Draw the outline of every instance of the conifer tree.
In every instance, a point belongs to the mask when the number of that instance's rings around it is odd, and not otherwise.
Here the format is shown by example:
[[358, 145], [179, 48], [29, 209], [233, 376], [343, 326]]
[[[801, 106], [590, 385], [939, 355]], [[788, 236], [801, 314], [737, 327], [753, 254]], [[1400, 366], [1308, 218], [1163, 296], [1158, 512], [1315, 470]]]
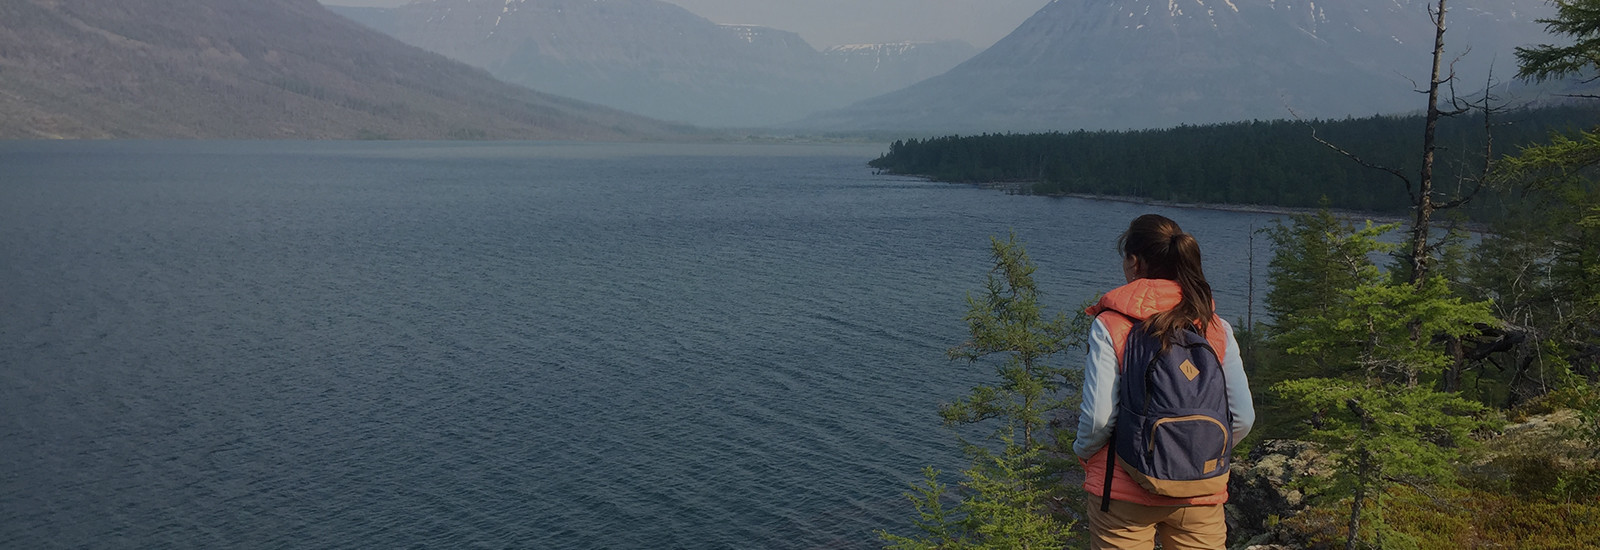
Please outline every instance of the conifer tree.
[[[1324, 494], [1350, 497], [1346, 549], [1356, 548], [1365, 531], [1385, 536], [1380, 510], [1385, 487], [1396, 480], [1449, 481], [1459, 448], [1473, 444], [1469, 434], [1482, 426], [1483, 405], [1437, 389], [1437, 382], [1453, 361], [1441, 342], [1476, 334], [1477, 326], [1492, 322], [1487, 302], [1466, 303], [1452, 295], [1447, 281], [1436, 275], [1428, 278], [1420, 288], [1383, 272], [1368, 258], [1395, 248], [1377, 238], [1398, 226], [1367, 226], [1359, 231], [1347, 225], [1329, 225], [1326, 214], [1296, 217], [1289, 228], [1279, 230], [1280, 239], [1300, 235], [1304, 245], [1341, 252], [1326, 256], [1323, 262], [1274, 262], [1272, 282], [1316, 279], [1306, 272], [1336, 271], [1346, 278], [1327, 303], [1283, 311], [1293, 323], [1273, 340], [1290, 357], [1312, 360], [1321, 366], [1318, 376], [1282, 381], [1273, 387], [1279, 397], [1301, 409], [1314, 423], [1310, 437], [1327, 445], [1339, 465]], [[1418, 332], [1441, 338], [1415, 338]]]
[[[1512, 196], [1519, 198], [1478, 249], [1471, 276], [1473, 286], [1486, 297], [1495, 299], [1497, 315], [1511, 326], [1506, 336], [1475, 349], [1471, 357], [1487, 363], [1500, 373], [1508, 405], [1576, 384], [1600, 385], [1600, 128], [1568, 135], [1556, 134], [1546, 143], [1527, 147], [1505, 162], [1498, 176]], [[1573, 40], [1567, 45], [1544, 44], [1517, 49], [1520, 78], [1537, 81], [1576, 76], [1591, 84], [1600, 77], [1600, 0], [1556, 0], [1557, 16], [1543, 21], [1551, 33]], [[1600, 98], [1592, 94], [1573, 94], [1577, 97]]]
[[991, 239], [991, 250], [994, 262], [986, 280], [986, 291], [982, 297], [967, 296], [969, 309], [964, 319], [969, 327], [970, 339], [947, 352], [950, 358], [977, 365], [987, 359], [994, 367], [999, 383], [975, 386], [969, 395], [941, 408], [940, 415], [948, 425], [974, 424], [989, 421], [998, 422], [996, 436], [1020, 438], [1020, 444], [1027, 449], [1040, 448], [1049, 413], [1071, 405], [1076, 392], [1065, 391], [1079, 372], [1051, 362], [1058, 354], [1081, 344], [1083, 330], [1074, 330], [1063, 313], [1046, 318], [1033, 277], [1036, 268], [1013, 232], [1007, 240]]
[[1292, 216], [1289, 224], [1278, 222], [1266, 232], [1274, 244], [1275, 253], [1268, 266], [1276, 274], [1266, 298], [1266, 308], [1273, 315], [1270, 334], [1276, 336], [1298, 332], [1304, 319], [1311, 316], [1324, 315], [1343, 301], [1343, 291], [1353, 287], [1366, 271], [1375, 267], [1366, 253], [1370, 248], [1369, 241], [1375, 236], [1371, 231], [1357, 232], [1350, 224], [1335, 217], [1325, 206], [1317, 212]]
[[1037, 449], [1030, 451], [1014, 444], [1006, 444], [1001, 455], [982, 453], [963, 474], [968, 480], [962, 484], [965, 494], [949, 509], [944, 504], [948, 487], [938, 481], [938, 472], [930, 467], [924, 470], [925, 481], [907, 496], [919, 513], [915, 523], [922, 535], [910, 537], [878, 532], [890, 550], [970, 550], [1059, 549], [1067, 543], [1070, 525], [1057, 520], [1046, 506], [1048, 491], [1029, 481], [1038, 477], [1042, 468]]
[[[1600, 0], [1551, 0], [1551, 4], [1557, 8], [1557, 16], [1552, 19], [1540, 20], [1551, 33], [1572, 38], [1576, 42], [1563, 46], [1548, 44], [1518, 48], [1516, 53], [1519, 63], [1519, 77], [1541, 82], [1549, 79], [1560, 78], [1594, 72], [1600, 65]], [[1591, 82], [1595, 79], [1591, 77], [1587, 80]]]
[[1479, 361], [1479, 377], [1494, 380], [1493, 393], [1482, 396], [1511, 406], [1574, 384], [1600, 382], [1600, 187], [1593, 176], [1600, 159], [1600, 134], [1586, 132], [1574, 137], [1556, 135], [1549, 144], [1528, 148], [1507, 161], [1506, 177], [1519, 199], [1477, 247], [1470, 274], [1471, 286], [1484, 297], [1494, 299], [1496, 315], [1507, 324], [1507, 335], [1477, 347], [1469, 357]]
[[921, 535], [905, 536], [879, 532], [890, 548], [904, 550], [931, 549], [977, 549], [1058, 548], [1065, 544], [1071, 524], [1048, 507], [1053, 492], [1059, 490], [1061, 469], [1075, 467], [1077, 462], [1048, 459], [1070, 447], [1070, 435], [1048, 433], [1049, 420], [1059, 412], [1076, 406], [1081, 373], [1055, 364], [1062, 352], [1080, 346], [1087, 322], [1081, 314], [1071, 323], [1065, 315], [1045, 316], [1033, 275], [1036, 268], [1013, 232], [1006, 240], [991, 239], [992, 264], [982, 297], [967, 296], [969, 310], [965, 317], [970, 335], [966, 342], [947, 351], [950, 359], [994, 366], [997, 383], [975, 386], [968, 396], [942, 407], [939, 413], [947, 426], [994, 424], [992, 440], [999, 448], [962, 441], [970, 463], [952, 506], [946, 507], [947, 487], [938, 481], [939, 472], [925, 468], [923, 481], [907, 497], [919, 513], [915, 523]]

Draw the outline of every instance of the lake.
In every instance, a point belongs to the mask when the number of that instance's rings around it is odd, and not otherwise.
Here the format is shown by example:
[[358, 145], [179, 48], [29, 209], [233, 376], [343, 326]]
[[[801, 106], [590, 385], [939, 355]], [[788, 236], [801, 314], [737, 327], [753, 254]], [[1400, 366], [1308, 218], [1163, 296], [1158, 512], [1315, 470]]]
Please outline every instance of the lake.
[[[1008, 194], [874, 173], [865, 164], [885, 146], [350, 142], [0, 142], [0, 548], [876, 548], [878, 528], [907, 533], [913, 511], [901, 495], [928, 464], [953, 472], [964, 465], [953, 434], [939, 427], [936, 409], [989, 377], [985, 367], [947, 361], [943, 352], [964, 339], [965, 295], [982, 291], [990, 238], [1015, 231], [1039, 266], [1036, 278], [1051, 311], [1065, 311], [1122, 282], [1114, 241], [1131, 218], [1148, 211], [1169, 215], [1198, 237], [1224, 318], [1240, 319], [1246, 311], [1248, 236], [1275, 216]], [[1257, 302], [1263, 294], [1268, 245], [1256, 239]]]

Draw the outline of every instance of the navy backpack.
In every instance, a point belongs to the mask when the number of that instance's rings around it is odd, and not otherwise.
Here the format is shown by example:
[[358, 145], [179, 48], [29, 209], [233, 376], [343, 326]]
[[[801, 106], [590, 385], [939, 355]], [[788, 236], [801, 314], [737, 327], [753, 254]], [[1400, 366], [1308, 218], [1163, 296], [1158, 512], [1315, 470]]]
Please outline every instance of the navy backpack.
[[1117, 416], [1109, 444], [1115, 450], [1108, 455], [1102, 510], [1108, 510], [1114, 466], [1119, 458], [1126, 472], [1146, 490], [1157, 495], [1179, 498], [1191, 498], [1219, 493], [1226, 490], [1233, 446], [1232, 421], [1224, 375], [1217, 352], [1199, 332], [1186, 328], [1171, 336], [1170, 345], [1164, 346], [1140, 321], [1131, 328], [1124, 350]]

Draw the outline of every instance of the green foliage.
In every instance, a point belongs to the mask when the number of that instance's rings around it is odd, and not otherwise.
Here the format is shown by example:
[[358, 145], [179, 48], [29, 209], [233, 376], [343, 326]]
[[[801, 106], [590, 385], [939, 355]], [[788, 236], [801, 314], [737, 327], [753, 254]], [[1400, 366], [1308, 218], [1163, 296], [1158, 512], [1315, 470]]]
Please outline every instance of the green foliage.
[[[897, 141], [871, 166], [893, 173], [917, 175], [953, 182], [1026, 182], [1033, 193], [1127, 196], [1182, 202], [1317, 207], [1326, 196], [1329, 206], [1360, 211], [1406, 213], [1413, 206], [1404, 189], [1388, 173], [1367, 169], [1311, 140], [1308, 125], [1293, 121], [1252, 121], [1157, 130], [951, 136]], [[1319, 137], [1341, 144], [1370, 162], [1414, 174], [1420, 169], [1421, 116], [1380, 116], [1367, 118], [1312, 122]], [[1498, 149], [1541, 142], [1552, 130], [1576, 130], [1600, 122], [1600, 111], [1582, 106], [1564, 106], [1508, 113], [1497, 118], [1515, 123], [1495, 126], [1494, 141]], [[1483, 150], [1483, 121], [1460, 118], [1442, 121], [1438, 145], [1454, 153], [1442, 153], [1436, 169], [1437, 182], [1467, 181], [1482, 169], [1482, 159], [1469, 158]], [[1497, 203], [1492, 199], [1472, 201], [1473, 209]]]
[[897, 550], [977, 550], [1050, 549], [1061, 548], [1067, 543], [1070, 524], [1061, 522], [1049, 513], [1045, 490], [1027, 481], [1040, 475], [1039, 450], [1027, 450], [1009, 442], [1001, 454], [977, 453], [971, 468], [963, 472], [968, 481], [961, 485], [967, 495], [950, 510], [941, 503], [947, 488], [937, 481], [938, 472], [930, 468], [924, 470], [924, 485], [913, 488], [915, 492], [906, 495], [918, 512], [917, 528], [922, 532], [920, 536], [908, 537], [880, 531], [879, 535], [887, 544], [886, 548]]
[[1566, 186], [1570, 187], [1586, 176], [1593, 176], [1590, 170], [1600, 164], [1600, 134], [1590, 131], [1567, 135], [1559, 133], [1550, 135], [1548, 143], [1536, 144], [1522, 148], [1518, 154], [1508, 159], [1505, 168], [1511, 178], [1526, 180], [1532, 188], [1545, 190]]
[[1038, 450], [1023, 450], [1014, 445], [1007, 445], [1005, 454], [997, 455], [980, 453], [977, 466], [967, 471], [968, 485], [975, 497], [962, 501], [967, 511], [967, 531], [972, 534], [973, 548], [997, 548], [1016, 549], [1029, 548], [1050, 549], [1064, 546], [1069, 525], [1057, 520], [1046, 508], [1046, 492], [1031, 481], [1040, 478], [1043, 472], [1038, 460]]
[[939, 472], [930, 465], [923, 470], [924, 479], [923, 484], [913, 486], [914, 493], [904, 494], [919, 514], [914, 524], [924, 535], [920, 538], [914, 539], [896, 535], [883, 531], [878, 531], [879, 536], [889, 544], [886, 548], [898, 550], [939, 549], [956, 547], [958, 535], [962, 528], [958, 524], [952, 512], [945, 509], [944, 504], [947, 486], [938, 481]]
[[1467, 486], [1477, 489], [1521, 497], [1563, 502], [1600, 502], [1600, 464], [1593, 460], [1573, 460], [1558, 453], [1539, 449], [1527, 449], [1516, 453], [1494, 458], [1478, 469], [1468, 480]]
[[1583, 411], [1600, 409], [1600, 392], [1586, 385], [1577, 385], [1563, 388], [1543, 395], [1538, 398], [1531, 400], [1514, 409], [1515, 420], [1524, 420], [1529, 416], [1551, 414], [1561, 410], [1576, 410]]
[[1347, 293], [1362, 284], [1372, 284], [1380, 280], [1381, 272], [1372, 260], [1372, 254], [1392, 250], [1396, 246], [1378, 241], [1382, 235], [1397, 228], [1397, 224], [1375, 226], [1369, 222], [1364, 229], [1357, 229], [1351, 223], [1339, 220], [1325, 208], [1313, 213], [1292, 216], [1288, 225], [1279, 222], [1267, 232], [1274, 245], [1274, 256], [1270, 263], [1271, 289], [1266, 296], [1266, 307], [1273, 316], [1271, 335], [1280, 341], [1287, 336], [1291, 342], [1312, 330], [1306, 323], [1329, 315], [1349, 301]]
[[1266, 305], [1275, 315], [1273, 344], [1289, 355], [1306, 359], [1316, 368], [1299, 370], [1298, 376], [1341, 377], [1354, 380], [1399, 382], [1413, 387], [1425, 376], [1436, 375], [1452, 364], [1452, 359], [1435, 340], [1439, 338], [1459, 339], [1479, 332], [1479, 325], [1494, 324], [1487, 301], [1466, 303], [1454, 296], [1449, 281], [1438, 274], [1415, 287], [1387, 275], [1371, 261], [1373, 255], [1393, 250], [1395, 246], [1379, 240], [1384, 233], [1394, 230], [1397, 225], [1373, 225], [1370, 221], [1361, 230], [1324, 212], [1294, 217], [1288, 226], [1280, 225], [1270, 232], [1277, 249], [1271, 265], [1271, 290]]
[[1348, 506], [1348, 503], [1330, 502], [1326, 505], [1309, 508], [1280, 521], [1282, 536], [1294, 542], [1293, 548], [1316, 549], [1343, 548], [1345, 538], [1344, 530], [1345, 524], [1338, 512], [1340, 505]]
[[[971, 461], [957, 495], [950, 495], [932, 468], [924, 469], [924, 482], [906, 495], [917, 511], [917, 535], [905, 536], [879, 532], [888, 548], [901, 550], [1061, 548], [1067, 541], [1073, 521], [1047, 506], [1067, 490], [1060, 481], [1063, 472], [1077, 467], [1077, 461], [1061, 457], [1070, 447], [1071, 434], [1048, 431], [1050, 418], [1060, 411], [1076, 407], [1082, 372], [1051, 364], [1063, 352], [1081, 345], [1089, 321], [1082, 313], [1070, 320], [1063, 314], [1046, 317], [1033, 276], [1036, 268], [1013, 232], [1006, 240], [991, 239], [992, 264], [982, 297], [967, 296], [969, 340], [947, 351], [950, 359], [993, 365], [999, 382], [975, 386], [967, 397], [941, 407], [940, 414], [947, 426], [996, 423], [993, 439], [999, 450], [964, 442], [963, 447]], [[953, 497], [956, 503], [946, 508], [945, 501]]]
[[[1508, 193], [1520, 198], [1479, 249], [1469, 273], [1473, 289], [1497, 302], [1497, 315], [1506, 320], [1515, 344], [1491, 348], [1485, 359], [1494, 366], [1510, 363], [1498, 380], [1506, 386], [1507, 402], [1512, 404], [1570, 386], [1600, 383], [1600, 179], [1600, 129], [1552, 136], [1547, 143], [1526, 147], [1505, 163], [1497, 177]], [[1575, 40], [1568, 46], [1543, 45], [1517, 49], [1521, 77], [1542, 81], [1600, 69], [1600, 0], [1556, 0], [1557, 17], [1542, 21], [1552, 33]]]
[[1502, 345], [1484, 354], [1485, 362], [1477, 368], [1479, 377], [1490, 381], [1509, 406], [1587, 379], [1590, 384], [1600, 381], [1600, 269], [1600, 185], [1594, 176], [1600, 167], [1600, 132], [1583, 132], [1573, 136], [1554, 135], [1549, 144], [1526, 148], [1516, 157], [1508, 160], [1498, 178], [1508, 191], [1518, 196], [1477, 249], [1467, 268], [1467, 287], [1478, 297], [1494, 300], [1496, 316], [1504, 321], [1517, 345]]
[[[1420, 550], [1456, 550], [1474, 548], [1573, 550], [1594, 548], [1594, 530], [1600, 527], [1600, 502], [1561, 502], [1475, 489], [1432, 488], [1426, 489], [1405, 485], [1392, 486], [1385, 499], [1388, 520], [1385, 524], [1391, 531], [1381, 547], [1386, 549], [1413, 548]], [[1342, 520], [1332, 508], [1316, 508], [1283, 521], [1284, 529], [1300, 548], [1315, 549], [1342, 548]], [[1368, 533], [1369, 540], [1378, 538], [1375, 533]]]
[[1360, 370], [1349, 373], [1370, 380], [1383, 380], [1415, 386], [1422, 377], [1439, 374], [1454, 361], [1436, 341], [1440, 337], [1457, 339], [1478, 333], [1477, 325], [1494, 323], [1487, 302], [1463, 303], [1461, 299], [1452, 297], [1448, 283], [1444, 278], [1435, 276], [1426, 280], [1420, 289], [1404, 283], [1369, 281], [1346, 293], [1346, 301], [1329, 314], [1305, 319], [1300, 329], [1281, 338], [1289, 354], [1337, 358], [1340, 364]]
[[1538, 81], [1578, 74], [1595, 68], [1600, 62], [1600, 0], [1554, 0], [1550, 2], [1557, 7], [1557, 16], [1553, 19], [1541, 19], [1549, 32], [1573, 38], [1577, 42], [1566, 46], [1543, 44], [1537, 46], [1517, 48], [1516, 53], [1519, 63], [1519, 77]]
[[1050, 412], [1074, 405], [1075, 393], [1063, 389], [1077, 389], [1073, 381], [1082, 375], [1080, 371], [1050, 364], [1050, 360], [1067, 349], [1081, 345], [1083, 320], [1070, 324], [1064, 314], [1046, 317], [1038, 300], [1038, 289], [1032, 277], [1036, 268], [1013, 233], [1006, 240], [990, 239], [994, 263], [986, 279], [986, 292], [982, 298], [967, 296], [969, 309], [964, 319], [968, 325], [970, 336], [966, 342], [948, 351], [950, 358], [975, 364], [986, 358], [1000, 358], [995, 368], [999, 384], [974, 386], [969, 396], [942, 407], [940, 413], [947, 425], [970, 424], [993, 420], [998, 421], [997, 435], [1014, 438], [1020, 429], [1023, 447], [1037, 449]]
[[[1326, 209], [1313, 213], [1292, 216], [1288, 224], [1279, 223], [1266, 231], [1274, 245], [1266, 307], [1274, 319], [1266, 328], [1268, 340], [1254, 358], [1271, 364], [1270, 368], [1257, 367], [1250, 380], [1259, 387], [1269, 387], [1288, 380], [1338, 376], [1357, 360], [1363, 338], [1352, 341], [1331, 341], [1316, 332], [1335, 314], [1350, 303], [1349, 293], [1362, 284], [1378, 284], [1384, 277], [1371, 258], [1376, 253], [1395, 248], [1377, 239], [1393, 225], [1375, 226], [1369, 224], [1363, 229], [1339, 219]], [[1262, 423], [1259, 432], [1269, 438], [1300, 437], [1306, 434], [1298, 404], [1271, 393], [1257, 392], [1256, 403]]]
[[1552, 392], [1520, 407], [1516, 411], [1524, 420], [1531, 415], [1555, 415], [1569, 410], [1575, 417], [1572, 424], [1564, 429], [1564, 435], [1572, 439], [1565, 452], [1557, 446], [1544, 446], [1546, 452], [1555, 453], [1566, 459], [1597, 461], [1595, 467], [1600, 470], [1600, 387], [1579, 381], [1573, 384]]
[[1596, 529], [1600, 527], [1600, 506], [1593, 501], [1582, 503], [1559, 503], [1535, 500], [1520, 500], [1502, 495], [1468, 493], [1454, 500], [1469, 507], [1471, 527], [1463, 532], [1474, 534], [1481, 543], [1474, 541], [1468, 546], [1448, 546], [1441, 544], [1432, 548], [1490, 547], [1559, 550], [1593, 549]]
[[[1485, 407], [1478, 403], [1422, 386], [1369, 385], [1347, 380], [1308, 378], [1281, 383], [1274, 388], [1286, 397], [1299, 403], [1315, 415], [1321, 427], [1313, 432], [1314, 439], [1333, 448], [1340, 466], [1329, 488], [1336, 494], [1347, 494], [1359, 483], [1371, 483], [1390, 478], [1447, 481], [1453, 477], [1454, 463], [1460, 448], [1473, 446], [1472, 432], [1490, 426], [1483, 418]], [[1371, 460], [1364, 471], [1359, 460]]]
[[[1468, 295], [1463, 283], [1466, 279], [1467, 264], [1473, 252], [1467, 243], [1471, 240], [1471, 234], [1463, 228], [1462, 220], [1457, 219], [1450, 222], [1446, 228], [1442, 240], [1432, 245], [1437, 255], [1429, 270], [1429, 274], [1444, 279], [1448, 284], [1452, 293], [1458, 295]], [[1390, 270], [1393, 281], [1411, 281], [1412, 264], [1407, 250], [1397, 250], [1393, 255]]]
[[1472, 432], [1487, 427], [1482, 404], [1437, 389], [1437, 383], [1455, 362], [1443, 343], [1471, 336], [1493, 322], [1487, 302], [1466, 302], [1452, 294], [1451, 283], [1437, 273], [1417, 287], [1380, 269], [1370, 259], [1395, 247], [1378, 239], [1396, 226], [1376, 226], [1368, 222], [1363, 229], [1336, 220], [1326, 212], [1300, 216], [1270, 232], [1279, 247], [1272, 264], [1273, 291], [1267, 302], [1277, 317], [1272, 345], [1283, 351], [1283, 361], [1305, 360], [1295, 374], [1273, 385], [1279, 410], [1292, 409], [1311, 422], [1309, 438], [1325, 444], [1336, 464], [1335, 473], [1317, 484], [1324, 499], [1349, 500], [1348, 538], [1364, 537], [1386, 547], [1408, 547], [1410, 537], [1389, 527], [1383, 512], [1385, 488], [1398, 479], [1450, 483], [1461, 449], [1473, 445]]
[[1583, 407], [1578, 409], [1580, 422], [1579, 426], [1574, 430], [1575, 436], [1589, 444], [1591, 451], [1591, 458], [1600, 459], [1600, 400], [1591, 400]]

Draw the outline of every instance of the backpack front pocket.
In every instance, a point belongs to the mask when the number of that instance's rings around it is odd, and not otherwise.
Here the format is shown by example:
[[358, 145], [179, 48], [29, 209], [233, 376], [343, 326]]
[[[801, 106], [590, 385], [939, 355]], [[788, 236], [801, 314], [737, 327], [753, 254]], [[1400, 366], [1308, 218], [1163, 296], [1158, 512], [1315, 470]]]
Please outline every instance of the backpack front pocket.
[[1147, 451], [1152, 477], [1173, 480], [1196, 480], [1215, 476], [1225, 465], [1229, 439], [1228, 429], [1221, 421], [1206, 415], [1157, 418], [1150, 428]]

